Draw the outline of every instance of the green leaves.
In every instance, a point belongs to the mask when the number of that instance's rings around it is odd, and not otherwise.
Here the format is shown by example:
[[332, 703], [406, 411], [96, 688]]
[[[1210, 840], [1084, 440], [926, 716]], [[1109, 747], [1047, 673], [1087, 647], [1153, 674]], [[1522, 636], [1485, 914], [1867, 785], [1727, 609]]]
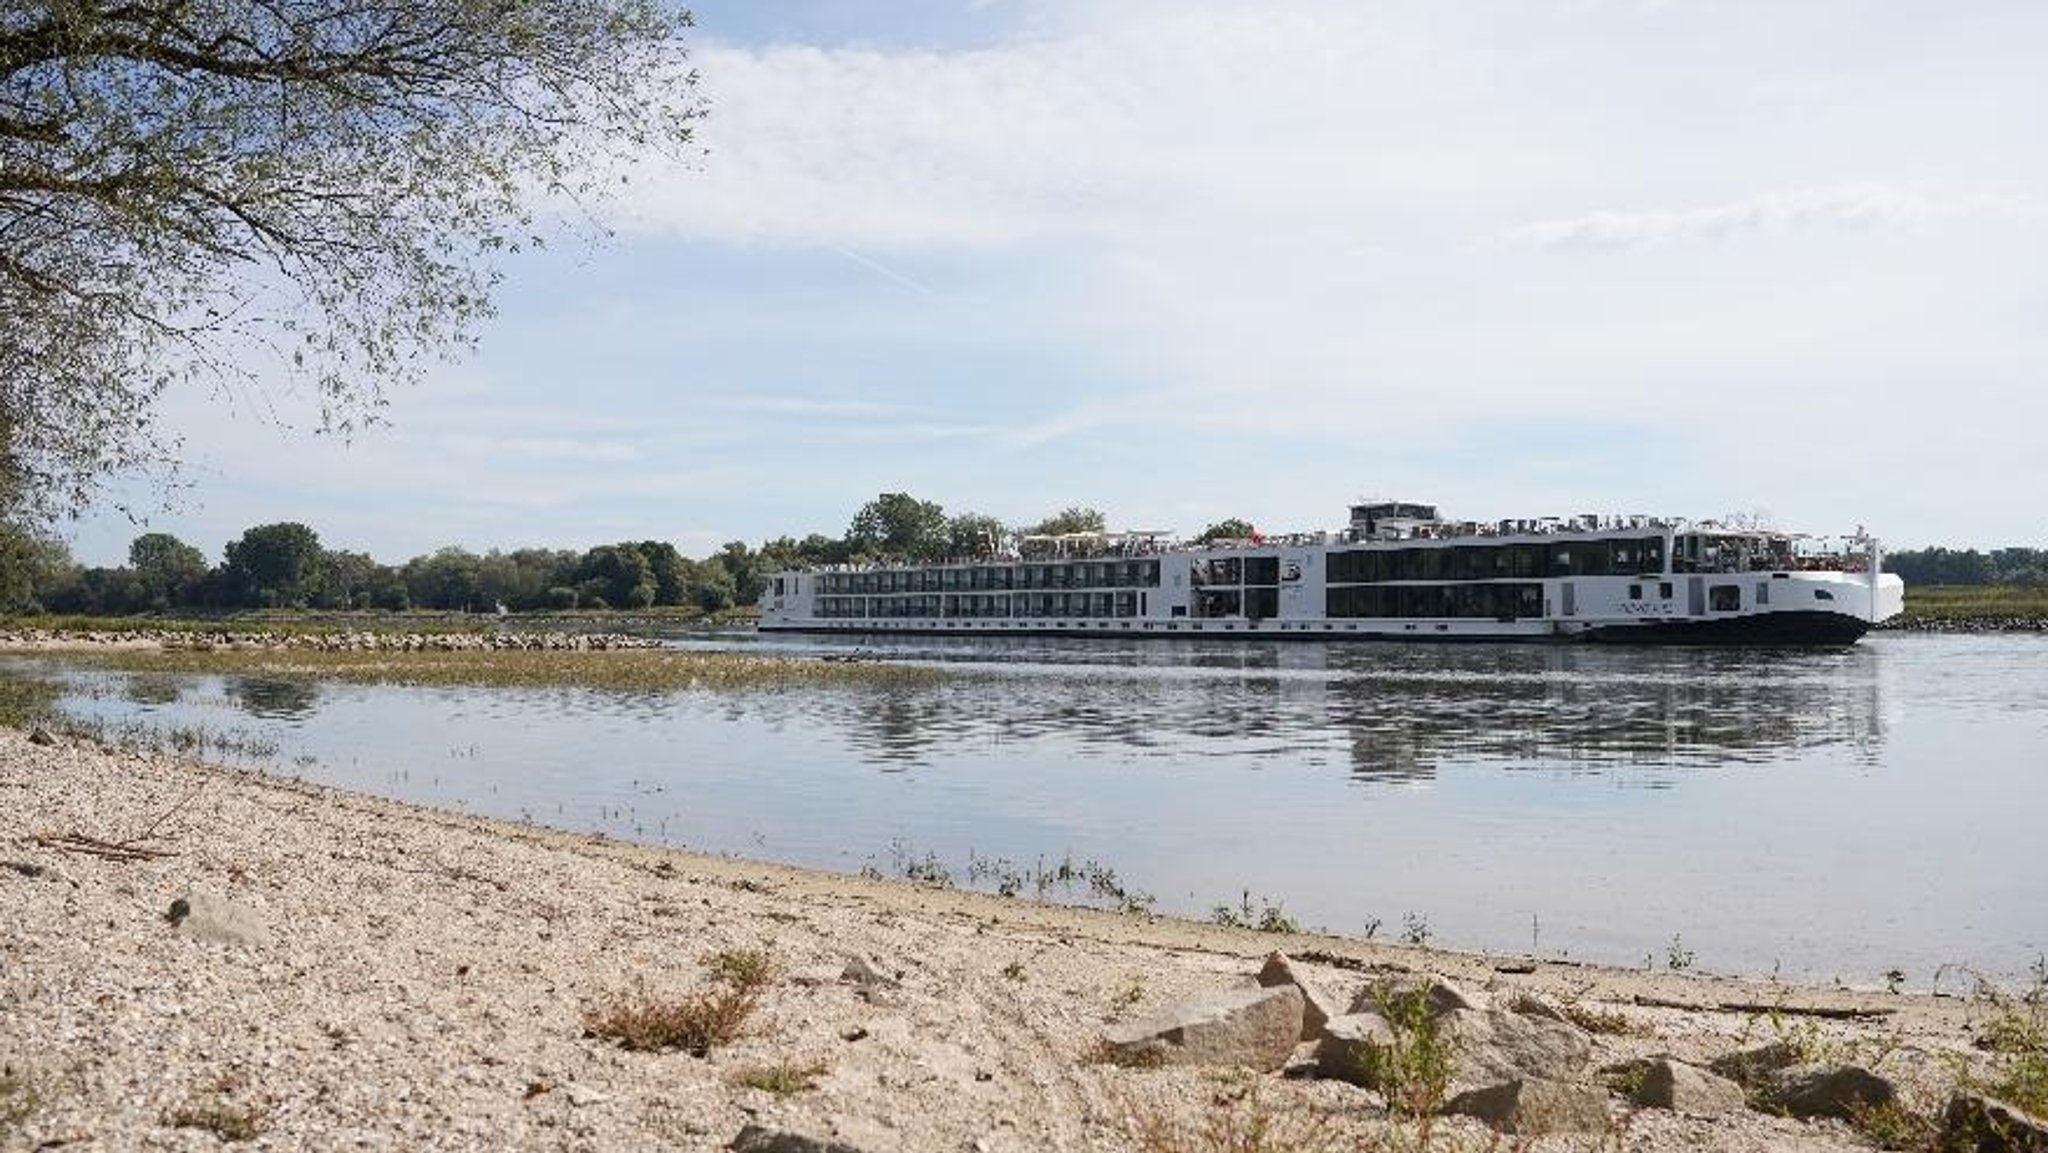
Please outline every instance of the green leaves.
[[532, 235], [536, 190], [560, 188], [582, 205], [599, 196], [608, 153], [687, 147], [700, 106], [680, 43], [688, 13], [648, 0], [470, 0], [429, 6], [365, 0], [151, 0], [113, 5], [76, 0], [29, 0], [0, 19], [0, 308], [0, 458], [13, 508], [44, 520], [77, 513], [115, 473], [171, 474], [177, 450], [155, 430], [156, 399], [173, 379], [264, 393], [280, 378], [313, 386], [328, 427], [345, 432], [373, 419], [390, 390], [415, 382], [437, 354], [464, 351], [487, 316], [506, 237]]

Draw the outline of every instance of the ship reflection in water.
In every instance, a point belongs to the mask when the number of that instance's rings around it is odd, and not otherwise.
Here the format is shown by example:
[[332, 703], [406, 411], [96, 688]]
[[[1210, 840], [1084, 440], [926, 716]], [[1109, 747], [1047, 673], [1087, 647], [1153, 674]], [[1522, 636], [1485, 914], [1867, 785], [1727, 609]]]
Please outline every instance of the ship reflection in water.
[[1867, 761], [1884, 742], [1885, 679], [1880, 655], [1867, 647], [1821, 652], [1687, 649], [1624, 651], [1586, 646], [1193, 646], [1168, 654], [1157, 643], [1127, 646], [1049, 642], [1020, 645], [991, 666], [989, 643], [928, 642], [888, 656], [969, 667], [950, 685], [893, 688], [832, 701], [854, 750], [885, 767], [921, 764], [961, 744], [1059, 740], [1085, 755], [1281, 757], [1327, 764], [1341, 750], [1355, 779], [1368, 782], [1428, 782], [1448, 763], [1479, 760], [1509, 769], [1613, 773], [1630, 783], [1663, 788], [1689, 766], [1788, 761], [1836, 745]]

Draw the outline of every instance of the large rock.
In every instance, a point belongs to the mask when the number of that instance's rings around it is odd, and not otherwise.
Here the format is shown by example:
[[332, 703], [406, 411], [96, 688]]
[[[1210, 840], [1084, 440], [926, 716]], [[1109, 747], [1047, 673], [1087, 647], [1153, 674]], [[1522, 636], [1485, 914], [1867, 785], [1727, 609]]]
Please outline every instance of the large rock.
[[1392, 1019], [1404, 1015], [1409, 1005], [1419, 999], [1432, 1017], [1456, 1010], [1474, 1010], [1480, 1007], [1479, 1003], [1450, 981], [1432, 974], [1403, 973], [1376, 979], [1358, 992], [1350, 1004], [1349, 1013], [1377, 1012]]
[[1665, 1054], [1625, 1063], [1609, 1070], [1638, 1105], [1702, 1116], [1708, 1116], [1740, 1111], [1746, 1107], [1745, 1090], [1734, 1082]]
[[1594, 1085], [1534, 1078], [1524, 1078], [1461, 1093], [1446, 1104], [1444, 1112], [1475, 1117], [1503, 1133], [1525, 1136], [1578, 1132], [1603, 1133], [1611, 1126], [1607, 1091]]
[[736, 1153], [863, 1153], [857, 1147], [846, 1144], [773, 1129], [751, 1123], [744, 1126], [726, 1147]]
[[1891, 1103], [1897, 1098], [1896, 1089], [1890, 1081], [1859, 1066], [1810, 1064], [1790, 1067], [1772, 1074], [1766, 1087], [1761, 1091], [1767, 1103], [1794, 1117], [1829, 1117], [1852, 1121], [1871, 1108]]
[[1305, 1002], [1299, 989], [1291, 985], [1276, 988], [1254, 987], [1220, 991], [1188, 1000], [1154, 1017], [1111, 1026], [1102, 1035], [1110, 1059], [1125, 1065], [1212, 1065], [1241, 1066], [1271, 1072], [1284, 1066], [1301, 1036]]
[[1271, 988], [1291, 985], [1300, 991], [1304, 1000], [1304, 1010], [1301, 1040], [1313, 1040], [1322, 1038], [1326, 1022], [1340, 1014], [1336, 1003], [1295, 969], [1292, 961], [1284, 953], [1276, 951], [1268, 956], [1256, 979], [1259, 986]]
[[1590, 1037], [1574, 1026], [1546, 1019], [1485, 1010], [1451, 1010], [1441, 1015], [1435, 1022], [1439, 1040], [1449, 1046], [1452, 1057], [1452, 1085], [1460, 1087], [1488, 1086], [1526, 1077], [1568, 1082], [1584, 1074], [1594, 1051]]
[[1548, 1001], [1534, 994], [1524, 991], [1515, 994], [1505, 1007], [1510, 1011], [1525, 1016], [1542, 1018], [1565, 1024], [1572, 1024], [1571, 1019], [1560, 1008]]
[[1758, 1047], [1721, 1056], [1711, 1061], [1708, 1067], [1714, 1072], [1752, 1090], [1765, 1087], [1773, 1074], [1803, 1062], [1800, 1050], [1791, 1044], [1783, 1042], [1773, 1042]]
[[178, 934], [199, 939], [238, 945], [263, 945], [271, 939], [262, 916], [252, 909], [214, 894], [193, 890], [173, 900], [165, 917]]
[[1373, 1012], [1336, 1015], [1327, 1021], [1316, 1051], [1317, 1070], [1320, 1076], [1370, 1088], [1381, 1088], [1381, 1074], [1386, 1056], [1399, 1041], [1388, 1021]]
[[1943, 1129], [1939, 1147], [1957, 1153], [2048, 1153], [2048, 1119], [2039, 1118], [2003, 1101], [1973, 1093], [1959, 1093], [1952, 1097], [1943, 1115]]

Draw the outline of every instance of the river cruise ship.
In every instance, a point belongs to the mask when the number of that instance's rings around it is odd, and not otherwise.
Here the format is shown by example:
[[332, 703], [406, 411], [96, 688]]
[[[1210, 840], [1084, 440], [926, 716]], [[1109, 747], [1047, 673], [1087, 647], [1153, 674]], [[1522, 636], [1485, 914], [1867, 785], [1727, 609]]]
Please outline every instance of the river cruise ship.
[[1866, 534], [1831, 540], [1758, 528], [1640, 516], [1465, 522], [1444, 520], [1432, 505], [1373, 500], [1353, 506], [1345, 531], [1181, 544], [1158, 532], [1023, 537], [1014, 556], [933, 563], [822, 567], [773, 573], [761, 600], [759, 626], [764, 631], [855, 634], [1050, 635], [1145, 637], [1845, 645], [1903, 609], [1903, 582], [1882, 570], [1880, 546]]

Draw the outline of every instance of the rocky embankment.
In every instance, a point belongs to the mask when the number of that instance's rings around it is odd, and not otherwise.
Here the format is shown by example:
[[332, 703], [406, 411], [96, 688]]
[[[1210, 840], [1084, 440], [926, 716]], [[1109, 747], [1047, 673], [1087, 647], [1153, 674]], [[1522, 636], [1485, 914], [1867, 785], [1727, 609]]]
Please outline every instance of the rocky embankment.
[[1880, 630], [1891, 631], [1954, 634], [2035, 633], [2048, 632], [2048, 618], [2031, 616], [2005, 615], [1991, 615], [1967, 617], [1921, 617], [1908, 612], [1875, 626]]
[[169, 650], [256, 650], [353, 652], [594, 651], [661, 647], [658, 640], [615, 633], [582, 633], [537, 631], [441, 632], [436, 633], [361, 631], [314, 632], [262, 631], [196, 631], [161, 629], [109, 630], [53, 630], [21, 629], [0, 631], [0, 649], [159, 648]]
[[1998, 1009], [1978, 1000], [1589, 967], [1106, 913], [593, 840], [53, 736], [0, 733], [0, 1149], [265, 1148], [899, 1151], [1594, 1148], [1663, 1151], [1866, 1149], [1888, 1134], [1931, 1144], [1943, 1125], [2003, 1124], [2025, 1142], [2031, 1122], [1957, 1089], [2000, 1068], [1983, 1048]]

